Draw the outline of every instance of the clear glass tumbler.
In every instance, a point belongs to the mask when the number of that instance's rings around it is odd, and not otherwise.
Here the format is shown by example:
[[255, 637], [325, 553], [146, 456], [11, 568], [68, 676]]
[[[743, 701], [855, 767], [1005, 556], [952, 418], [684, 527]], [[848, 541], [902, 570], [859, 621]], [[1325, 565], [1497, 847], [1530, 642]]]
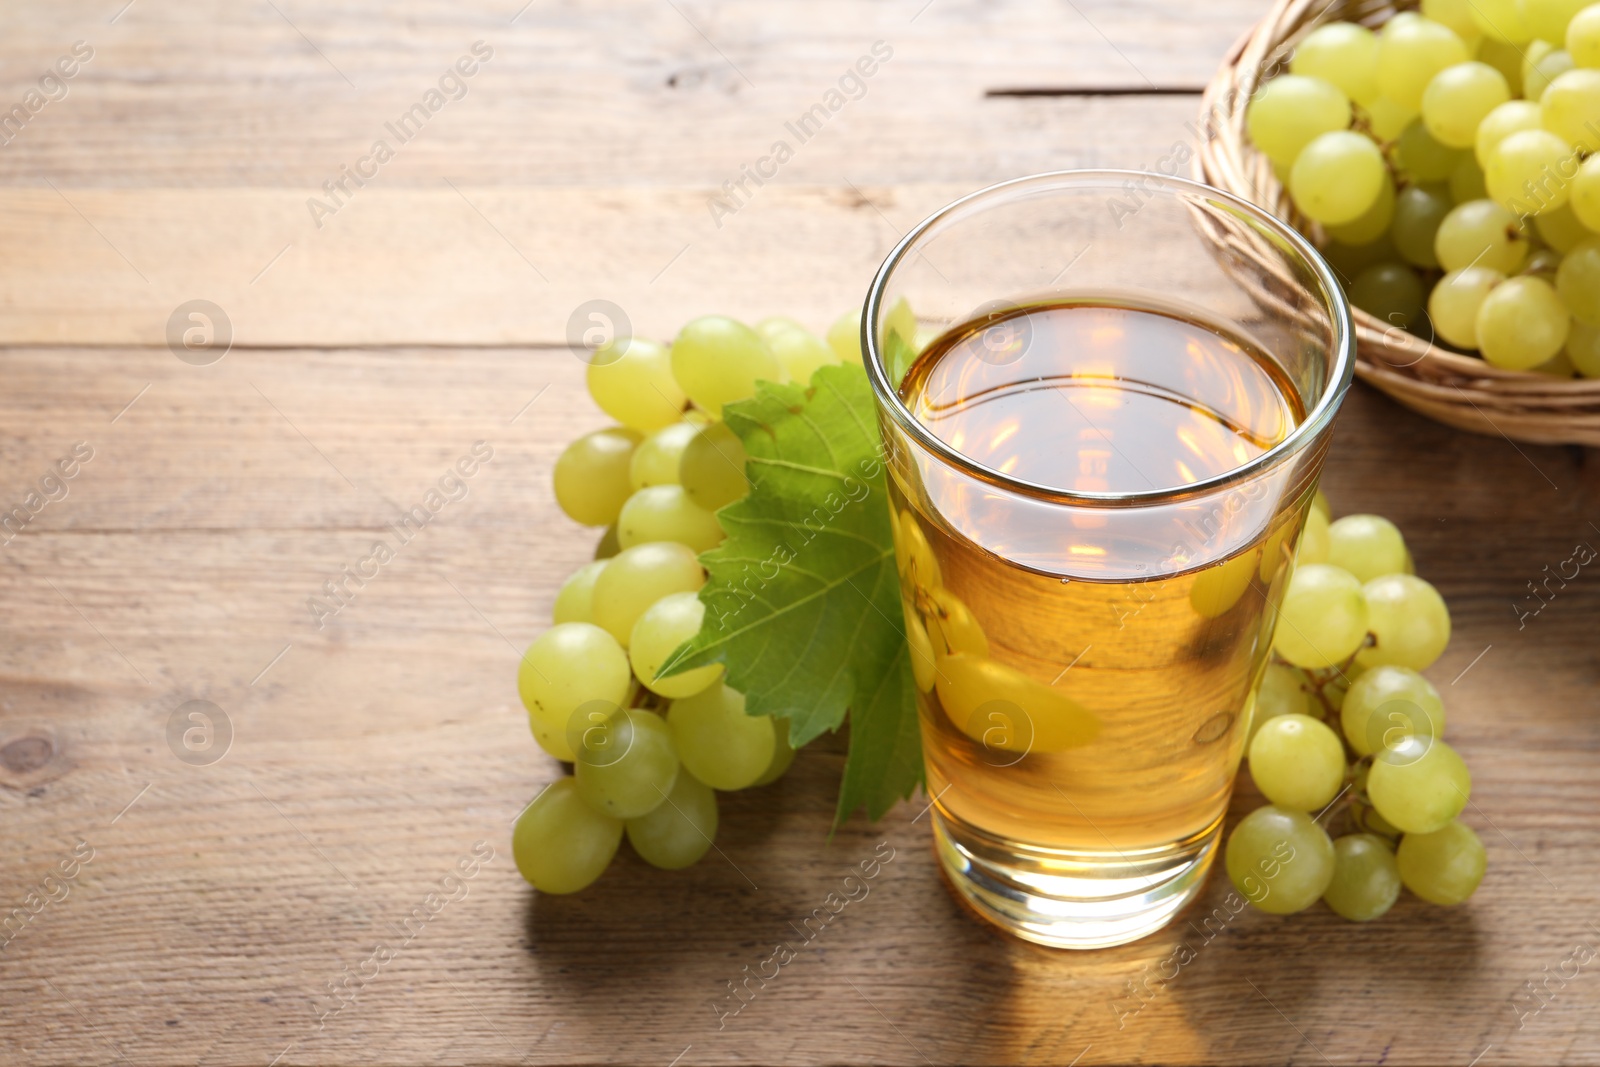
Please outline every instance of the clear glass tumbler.
[[863, 312], [863, 348], [878, 403], [937, 849], [949, 881], [982, 916], [1020, 937], [1054, 946], [1088, 948], [1131, 941], [1164, 926], [1199, 889], [1213, 859], [1253, 710], [1251, 693], [1268, 661], [1276, 613], [1355, 353], [1350, 312], [1328, 267], [1302, 236], [1261, 209], [1215, 189], [1174, 177], [1114, 170], [1049, 173], [1002, 183], [960, 199], [922, 222], [895, 247], [873, 281]]

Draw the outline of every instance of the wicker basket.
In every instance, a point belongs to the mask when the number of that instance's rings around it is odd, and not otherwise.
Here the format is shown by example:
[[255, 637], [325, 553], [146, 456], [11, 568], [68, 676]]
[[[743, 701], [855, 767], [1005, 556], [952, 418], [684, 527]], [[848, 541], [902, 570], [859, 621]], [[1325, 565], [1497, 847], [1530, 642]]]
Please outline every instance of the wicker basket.
[[[1452, 427], [1534, 443], [1600, 445], [1600, 380], [1560, 379], [1527, 372], [1501, 370], [1476, 357], [1451, 352], [1355, 308], [1358, 355], [1355, 374], [1407, 406]], [[1298, 214], [1268, 160], [1249, 144], [1245, 131], [1245, 107], [1263, 79], [1284, 68], [1296, 42], [1317, 25], [1340, 18], [1376, 27], [1397, 11], [1417, 6], [1413, 3], [1382, 3], [1371, 0], [1275, 0], [1267, 16], [1235, 45], [1202, 97], [1201, 145], [1194, 165], [1201, 180], [1264, 206], [1295, 225], [1320, 245], [1326, 240], [1319, 226]]]

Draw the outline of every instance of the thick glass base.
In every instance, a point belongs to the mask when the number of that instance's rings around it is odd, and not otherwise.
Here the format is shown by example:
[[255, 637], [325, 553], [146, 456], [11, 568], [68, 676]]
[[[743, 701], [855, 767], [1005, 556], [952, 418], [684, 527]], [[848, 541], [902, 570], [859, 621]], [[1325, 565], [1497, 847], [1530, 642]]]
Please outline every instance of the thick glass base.
[[936, 807], [932, 814], [936, 847], [944, 871], [954, 887], [984, 918], [1017, 937], [1052, 947], [1083, 949], [1113, 946], [1137, 940], [1165, 926], [1196, 895], [1213, 860], [1221, 830], [1221, 819], [1197, 835], [1159, 849], [1130, 852], [1047, 849], [998, 838], [948, 816]]

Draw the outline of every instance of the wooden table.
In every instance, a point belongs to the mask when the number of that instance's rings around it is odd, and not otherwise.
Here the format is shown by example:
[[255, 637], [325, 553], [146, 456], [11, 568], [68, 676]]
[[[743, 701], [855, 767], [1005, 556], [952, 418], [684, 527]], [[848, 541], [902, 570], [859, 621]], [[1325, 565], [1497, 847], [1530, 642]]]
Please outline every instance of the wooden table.
[[[1581, 541], [1600, 545], [1600, 479], [1588, 453], [1450, 433], [1359, 387], [1349, 399], [1325, 482], [1337, 509], [1393, 516], [1454, 611], [1456, 638], [1431, 675], [1446, 695], [1451, 735], [1476, 772], [1470, 821], [1489, 847], [1490, 874], [1469, 906], [1442, 910], [1406, 897], [1383, 921], [1356, 927], [1320, 909], [1284, 921], [1248, 911], [1208, 943], [1185, 923], [1122, 949], [1065, 955], [1003, 937], [964, 915], [938, 877], [920, 801], [826, 839], [843, 747], [825, 738], [777, 788], [726, 797], [718, 851], [690, 870], [666, 875], [625, 853], [592, 891], [573, 898], [536, 897], [509, 860], [509, 820], [558, 769], [533, 746], [512, 685], [517, 652], [545, 627], [557, 583], [593, 546], [552, 504], [548, 470], [564, 441], [602, 423], [564, 340], [569, 313], [587, 298], [614, 299], [642, 333], [665, 337], [693, 314], [792, 314], [819, 328], [860, 299], [871, 271], [903, 230], [953, 196], [1018, 173], [1085, 165], [1149, 166], [1181, 140], [1211, 66], [1260, 8], [1253, 0], [1076, 2], [641, 0], [347, 3], [52, 0], [8, 10], [0, 38], [0, 104], [19, 102], [78, 40], [94, 53], [0, 150], [0, 506], [22, 504], [63, 458], [93, 450], [0, 553], [0, 917], [25, 907], [0, 954], [0, 1063], [23, 1064], [1074, 1062], [1600, 1063], [1600, 982], [1592, 962], [1519, 1026], [1514, 997], [1600, 937], [1596, 577], [1586, 569], [1520, 627], [1515, 605]], [[440, 515], [319, 629], [306, 605], [480, 439], [495, 456]], [[894, 54], [767, 185], [715, 219], [708, 203], [881, 39]], [[712, 1007], [883, 841], [895, 852], [878, 881], [736, 1016]], [[174, 308], [210, 299], [232, 323], [232, 351], [209, 367], [180, 362], [164, 341]], [[180, 761], [168, 726], [191, 700], [213, 703], [224, 759]], [[386, 131], [480, 40], [491, 54], [404, 143]], [[341, 165], [376, 173], [331, 201]], [[1196, 958], [1176, 972], [1165, 962], [1186, 938]], [[335, 1015], [330, 984], [357, 995]], [[382, 137], [393, 158], [361, 164]]]

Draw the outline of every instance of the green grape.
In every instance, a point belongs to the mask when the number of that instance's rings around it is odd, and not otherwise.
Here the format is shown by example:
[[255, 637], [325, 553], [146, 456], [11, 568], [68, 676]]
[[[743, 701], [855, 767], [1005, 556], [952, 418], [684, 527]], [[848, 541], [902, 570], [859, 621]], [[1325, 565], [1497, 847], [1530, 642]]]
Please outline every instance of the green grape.
[[1464, 824], [1452, 821], [1438, 830], [1428, 833], [1408, 833], [1401, 841], [1396, 858], [1400, 877], [1406, 887], [1418, 897], [1431, 903], [1448, 906], [1462, 903], [1472, 895], [1480, 884], [1486, 869], [1486, 851], [1477, 834]]
[[773, 756], [766, 769], [751, 787], [758, 787], [770, 784], [782, 777], [793, 763], [796, 751], [792, 746], [789, 739], [790, 720], [783, 718], [773, 718], [773, 723], [775, 738], [775, 748]]
[[693, 403], [718, 418], [724, 404], [754, 396], [757, 381], [783, 381], [783, 369], [759, 334], [743, 324], [723, 316], [709, 315], [695, 319], [683, 327], [671, 348], [671, 370]]
[[1240, 600], [1259, 569], [1255, 553], [1247, 552], [1235, 556], [1226, 561], [1206, 567], [1197, 574], [1191, 587], [1190, 602], [1195, 611], [1204, 618], [1217, 618], [1224, 614]]
[[826, 336], [827, 342], [841, 362], [861, 365], [863, 361], [860, 339], [862, 310], [858, 309], [840, 316], [830, 327]]
[[1320, 26], [1300, 41], [1291, 57], [1290, 70], [1293, 74], [1318, 79], [1333, 85], [1352, 101], [1364, 105], [1377, 98], [1377, 37], [1372, 31], [1356, 23], [1337, 21]]
[[1229, 836], [1225, 852], [1225, 868], [1235, 888], [1258, 909], [1271, 914], [1289, 914], [1303, 910], [1320, 898], [1334, 877], [1335, 849], [1326, 832], [1304, 812], [1266, 806], [1257, 809], [1243, 818]]
[[1472, 15], [1473, 0], [1423, 0], [1420, 6], [1422, 15], [1451, 29], [1469, 46], [1476, 44], [1482, 36]]
[[1522, 96], [1521, 70], [1524, 53], [1521, 47], [1488, 38], [1481, 38], [1475, 58], [1496, 68], [1506, 78], [1514, 97]]
[[629, 641], [634, 623], [656, 601], [672, 593], [697, 591], [704, 582], [704, 574], [693, 550], [684, 545], [668, 542], [651, 542], [626, 548], [613, 557], [595, 582], [592, 601], [595, 623], [620, 642]]
[[557, 624], [572, 622], [592, 623], [592, 600], [594, 583], [606, 565], [605, 560], [596, 560], [582, 566], [565, 581], [558, 592], [553, 607], [553, 622]]
[[1400, 135], [1395, 146], [1396, 158], [1399, 169], [1417, 181], [1426, 182], [1446, 181], [1464, 156], [1464, 150], [1443, 145], [1430, 134], [1425, 122], [1418, 120], [1408, 125]]
[[554, 490], [558, 505], [572, 519], [584, 525], [605, 526], [615, 521], [622, 506], [632, 491], [629, 476], [631, 456], [643, 437], [635, 430], [613, 427], [588, 434], [572, 442], [557, 459], [553, 473]]
[[1397, 899], [1401, 888], [1401, 878], [1395, 855], [1386, 841], [1376, 835], [1362, 833], [1343, 836], [1334, 841], [1334, 875], [1322, 897], [1335, 913], [1348, 920], [1362, 922], [1378, 918], [1388, 911]]
[[693, 501], [706, 510], [713, 512], [745, 496], [750, 489], [746, 473], [747, 454], [740, 439], [725, 423], [715, 422], [704, 427], [687, 445], [680, 461], [679, 480]]
[[1577, 373], [1588, 379], [1600, 378], [1600, 329], [1575, 320], [1566, 345], [1565, 351]]
[[1557, 273], [1556, 288], [1563, 303], [1572, 316], [1591, 326], [1600, 326], [1600, 237], [1591, 237], [1582, 241], [1567, 253]]
[[1535, 373], [1563, 379], [1573, 378], [1577, 373], [1576, 368], [1564, 351], [1544, 363], [1530, 369], [1530, 373]]
[[[1592, 153], [1597, 146], [1597, 135], [1600, 131], [1600, 71], [1578, 68], [1561, 74], [1550, 82], [1539, 101], [1543, 126], [1567, 146], [1576, 146]], [[1569, 180], [1574, 173], [1569, 169], [1560, 176]]]
[[624, 505], [618, 519], [618, 534], [620, 546], [627, 548], [649, 542], [668, 541], [685, 545], [700, 553], [720, 544], [725, 535], [714, 514], [697, 505], [682, 486], [674, 484], [649, 486], [634, 493]]
[[1362, 586], [1368, 609], [1368, 625], [1376, 643], [1358, 653], [1357, 662], [1368, 668], [1384, 665], [1404, 666], [1420, 672], [1433, 663], [1446, 647], [1451, 631], [1451, 621], [1447, 606], [1435, 588], [1425, 580], [1410, 574], [1396, 573], [1372, 579]]
[[1536, 216], [1534, 222], [1535, 231], [1556, 254], [1557, 266], [1560, 259], [1583, 241], [1594, 235], [1579, 219], [1574, 209], [1576, 201], [1576, 183], [1574, 184], [1574, 199], [1564, 208]]
[[1399, 258], [1385, 232], [1372, 242], [1364, 245], [1347, 245], [1333, 238], [1323, 250], [1323, 257], [1332, 266], [1339, 277], [1347, 282], [1369, 267], [1380, 263], [1393, 261]]
[[1442, 736], [1445, 720], [1442, 700], [1433, 685], [1415, 671], [1405, 667], [1382, 665], [1365, 671], [1351, 683], [1340, 710], [1342, 732], [1353, 750], [1360, 756], [1369, 756], [1408, 736], [1436, 739]]
[[1363, 583], [1383, 575], [1403, 572], [1406, 555], [1406, 545], [1398, 528], [1389, 520], [1378, 515], [1356, 514], [1342, 517], [1329, 526], [1329, 554], [1327, 562], [1348, 571]]
[[1572, 57], [1577, 67], [1589, 69], [1600, 68], [1600, 11], [1590, 10], [1593, 5], [1587, 5], [1575, 14], [1569, 22], [1564, 41], [1566, 49]]
[[1314, 508], [1308, 514], [1296, 554], [1296, 564], [1326, 563], [1329, 549], [1329, 534], [1330, 524], [1324, 511]]
[[[1494, 365], [1507, 369], [1525, 369], [1546, 361], [1561, 349], [1569, 332], [1571, 317], [1556, 289], [1542, 279], [1529, 276], [1518, 276], [1501, 283], [1486, 296], [1479, 308], [1476, 323], [1478, 347], [1484, 359]], [[1574, 258], [1569, 256], [1562, 269]]]
[[623, 425], [645, 434], [652, 433], [680, 419], [687, 400], [685, 393], [674, 378], [667, 349], [651, 341], [634, 338], [620, 340], [620, 355], [617, 343], [597, 350], [586, 371], [586, 382], [591, 396], [600, 408]]
[[915, 315], [906, 297], [900, 296], [883, 316], [883, 338], [886, 343], [889, 335], [896, 334], [915, 352], [915, 343], [919, 332]]
[[680, 769], [670, 730], [662, 717], [650, 711], [617, 708], [607, 715], [593, 717], [585, 729], [575, 725], [568, 737], [576, 755], [574, 776], [578, 795], [594, 810], [622, 820], [640, 817], [662, 804], [670, 793]]
[[1262, 724], [1250, 744], [1248, 754], [1250, 773], [1258, 789], [1276, 807], [1302, 811], [1317, 811], [1336, 798], [1343, 782], [1346, 765], [1343, 745], [1332, 729], [1319, 720], [1303, 714], [1286, 714], [1271, 718]]
[[627, 699], [631, 678], [627, 656], [612, 636], [589, 622], [565, 622], [552, 627], [531, 644], [520, 661], [517, 676], [518, 693], [529, 714], [531, 728], [539, 745], [558, 760], [570, 761], [575, 757], [567, 741], [568, 722], [580, 707], [595, 702], [615, 706]]
[[1494, 68], [1481, 62], [1469, 61], [1445, 68], [1428, 83], [1422, 98], [1422, 115], [1429, 132], [1440, 144], [1459, 149], [1472, 148], [1477, 127], [1493, 109], [1511, 99], [1510, 89], [1504, 77]]
[[[1576, 164], [1569, 144], [1554, 133], [1541, 129], [1515, 132], [1504, 138], [1490, 153], [1484, 165], [1485, 183], [1491, 199], [1515, 214], [1535, 214], [1564, 206], [1570, 194], [1569, 179], [1575, 174]], [[1546, 106], [1558, 87], [1554, 84], [1546, 95]]]
[[665, 596], [649, 607], [639, 618], [631, 632], [628, 650], [633, 670], [641, 683], [653, 692], [670, 699], [688, 697], [714, 684], [723, 674], [723, 663], [714, 663], [663, 678], [656, 677], [660, 668], [675, 651], [699, 632], [704, 618], [705, 607], [695, 592], [682, 592]]
[[[1381, 96], [1366, 106], [1368, 121], [1372, 134], [1381, 142], [1387, 143], [1396, 140], [1420, 115], [1420, 108], [1415, 106], [1409, 107], [1398, 104]], [[1284, 175], [1279, 174], [1280, 180], [1286, 179]]]
[[792, 318], [784, 316], [770, 316], [757, 322], [754, 328], [757, 334], [770, 344], [777, 337], [790, 331], [808, 332], [805, 326]]
[[1493, 149], [1510, 134], [1527, 130], [1541, 129], [1541, 112], [1537, 105], [1526, 100], [1510, 100], [1499, 105], [1487, 114], [1478, 127], [1474, 139], [1474, 157], [1480, 166], [1484, 165]]
[[1570, 21], [1580, 11], [1594, 0], [1522, 0], [1525, 18], [1536, 43], [1545, 42], [1564, 42]]
[[935, 683], [935, 653], [926, 627], [917, 613], [908, 604], [904, 612], [914, 683], [920, 692], [931, 692]]
[[1477, 314], [1485, 299], [1492, 290], [1506, 280], [1501, 272], [1483, 267], [1470, 267], [1447, 273], [1434, 288], [1429, 300], [1429, 317], [1437, 334], [1450, 344], [1468, 351], [1478, 348], [1477, 327]]
[[513, 828], [512, 847], [514, 861], [523, 878], [541, 892], [564, 895], [582, 890], [599, 878], [614, 857], [623, 833], [623, 822], [589, 808], [578, 796], [575, 780], [564, 776], [546, 787], [518, 817]]
[[1349, 287], [1348, 296], [1351, 303], [1389, 325], [1407, 327], [1420, 318], [1423, 311], [1424, 293], [1421, 281], [1412, 269], [1400, 263], [1384, 263], [1368, 268], [1357, 275]]
[[1293, 573], [1280, 608], [1273, 646], [1290, 663], [1303, 668], [1326, 667], [1345, 660], [1360, 647], [1367, 633], [1367, 607], [1360, 582], [1345, 570], [1325, 564], [1305, 564]]
[[718, 809], [714, 791], [685, 771], [680, 771], [664, 803], [644, 815], [629, 819], [625, 823], [627, 837], [635, 852], [648, 863], [660, 869], [673, 870], [685, 868], [699, 861], [711, 847], [718, 827]]
[[1532, 33], [1523, 10], [1523, 0], [1473, 0], [1472, 9], [1473, 20], [1486, 38], [1513, 45], [1521, 45], [1532, 39]]
[[[1425, 268], [1435, 268], [1439, 266], [1435, 250], [1435, 240], [1438, 229], [1444, 217], [1452, 211], [1452, 203], [1447, 193], [1441, 187], [1414, 185], [1402, 191], [1397, 200], [1391, 234], [1395, 247], [1403, 258], [1412, 265]], [[1417, 288], [1416, 306], [1420, 315], [1423, 295], [1419, 281]]]
[[1435, 254], [1440, 267], [1451, 272], [1474, 266], [1508, 274], [1515, 272], [1522, 265], [1530, 250], [1530, 242], [1517, 217], [1493, 200], [1481, 199], [1456, 205], [1441, 221], [1435, 236]]
[[[1573, 69], [1575, 65], [1569, 53], [1562, 49], [1551, 47], [1542, 51], [1535, 59], [1531, 44], [1529, 56], [1531, 61], [1525, 61], [1523, 76], [1524, 89], [1527, 100], [1537, 102], [1541, 100], [1550, 83], [1557, 77]], [[1543, 45], [1547, 42], [1535, 41], [1533, 45]]]
[[769, 339], [768, 344], [790, 380], [803, 385], [809, 384], [813, 373], [821, 366], [835, 364], [840, 361], [828, 344], [808, 331], [791, 329]]
[[691, 773], [714, 788], [726, 791], [742, 789], [756, 783], [772, 764], [779, 746], [773, 718], [747, 714], [744, 695], [720, 683], [687, 698], [674, 700], [667, 714], [667, 720], [682, 761]]
[[1290, 191], [1296, 206], [1302, 213], [1318, 222], [1335, 225], [1355, 220], [1365, 213], [1380, 196], [1387, 171], [1381, 152], [1371, 139], [1359, 133], [1340, 131], [1323, 133], [1304, 147], [1292, 165]]
[[1466, 44], [1446, 26], [1426, 18], [1391, 19], [1380, 32], [1377, 75], [1379, 89], [1383, 97], [1414, 112], [1420, 109], [1425, 88], [1435, 75], [1447, 68], [1467, 61], [1470, 57]]
[[1302, 683], [1303, 675], [1296, 669], [1280, 663], [1269, 663], [1254, 694], [1254, 710], [1246, 743], [1246, 753], [1263, 724], [1269, 720], [1288, 715], [1305, 715], [1310, 709], [1309, 696]]
[[1466, 765], [1452, 747], [1442, 741], [1410, 736], [1374, 755], [1367, 782], [1367, 793], [1373, 805], [1385, 820], [1405, 833], [1430, 833], [1445, 826], [1460, 813], [1469, 799], [1471, 780]]
[[634, 491], [650, 486], [678, 483], [681, 456], [685, 448], [698, 432], [700, 428], [689, 422], [679, 421], [663, 428], [644, 440], [635, 451], [630, 462], [630, 485]]
[[608, 560], [620, 552], [621, 547], [618, 541], [616, 524], [612, 523], [605, 531], [601, 539], [597, 544], [594, 555], [595, 560]]
[[1325, 230], [1331, 240], [1354, 246], [1370, 245], [1388, 232], [1394, 217], [1396, 205], [1396, 195], [1393, 181], [1386, 172], [1378, 196], [1362, 216], [1350, 222], [1336, 226], [1326, 226]]
[[1477, 199], [1487, 199], [1487, 189], [1481, 167], [1472, 155], [1466, 154], [1449, 177], [1449, 187], [1452, 199], [1457, 205]]
[[1331, 505], [1329, 500], [1324, 491], [1319, 488], [1314, 494], [1311, 505], [1312, 509], [1319, 511], [1325, 520], [1331, 521]]
[[1591, 156], [1581, 163], [1577, 174], [1570, 185], [1570, 205], [1578, 221], [1589, 231], [1600, 229], [1600, 156]]

